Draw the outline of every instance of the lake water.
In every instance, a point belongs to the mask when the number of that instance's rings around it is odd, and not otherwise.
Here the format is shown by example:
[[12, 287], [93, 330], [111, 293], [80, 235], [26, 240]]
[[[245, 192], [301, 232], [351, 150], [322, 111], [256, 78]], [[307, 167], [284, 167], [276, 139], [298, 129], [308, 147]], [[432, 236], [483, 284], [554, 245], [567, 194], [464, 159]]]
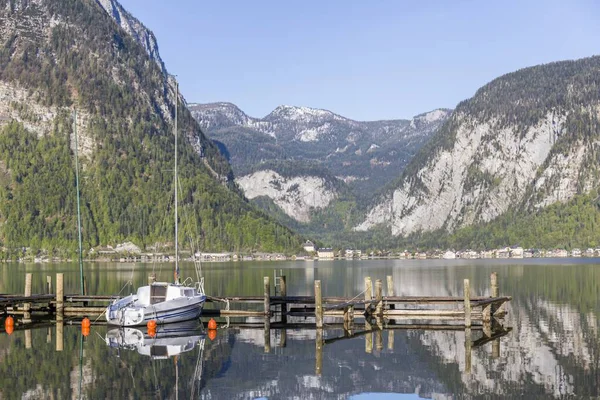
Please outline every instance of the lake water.
[[[272, 330], [267, 351], [263, 329], [220, 327], [215, 338], [195, 331], [186, 337], [188, 348], [176, 357], [151, 357], [131, 348], [107, 346], [108, 327], [93, 325], [88, 337], [83, 338], [79, 325], [64, 324], [62, 350], [57, 352], [57, 325], [0, 334], [0, 399], [136, 398], [201, 399], [302, 399], [533, 398], [600, 398], [600, 259], [535, 259], [531, 260], [378, 260], [309, 262], [223, 263], [203, 264], [207, 293], [217, 295], [262, 295], [263, 277], [281, 271], [286, 275], [289, 295], [312, 295], [314, 278], [322, 280], [323, 296], [355, 296], [364, 290], [364, 276], [385, 281], [387, 275], [393, 275], [396, 295], [462, 295], [463, 279], [470, 278], [473, 295], [489, 295], [489, 273], [497, 272], [501, 295], [512, 295], [503, 324], [513, 330], [499, 340], [499, 354], [493, 354], [492, 342], [472, 349], [469, 369], [466, 364], [465, 331], [397, 330], [371, 333], [337, 341], [328, 340], [343, 335], [343, 330], [325, 329], [321, 371], [316, 371], [315, 329]], [[153, 270], [163, 281], [172, 279], [171, 265], [90, 263], [84, 266], [91, 294], [116, 294], [145, 283]], [[33, 272], [33, 292], [41, 292], [47, 275], [64, 272], [67, 294], [79, 291], [79, 274], [76, 265], [4, 265], [0, 266], [0, 293], [19, 293], [23, 292], [25, 272]], [[471, 339], [478, 340], [483, 333], [473, 330]], [[185, 266], [183, 275], [192, 275], [191, 266]], [[354, 331], [363, 330], [358, 320]]]

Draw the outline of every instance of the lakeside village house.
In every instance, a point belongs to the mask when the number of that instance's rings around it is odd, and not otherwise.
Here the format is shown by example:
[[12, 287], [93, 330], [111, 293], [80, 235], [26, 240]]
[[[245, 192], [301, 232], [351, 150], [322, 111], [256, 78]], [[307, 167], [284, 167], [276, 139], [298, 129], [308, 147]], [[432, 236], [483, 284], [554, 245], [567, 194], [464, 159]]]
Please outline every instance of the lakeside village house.
[[[490, 250], [479, 251], [467, 250], [458, 251], [452, 250], [439, 250], [424, 252], [412, 252], [405, 250], [400, 252], [380, 251], [372, 251], [365, 253], [356, 249], [346, 249], [318, 248], [312, 241], [308, 240], [303, 244], [303, 249], [308, 255], [296, 255], [289, 257], [279, 253], [270, 253], [238, 254], [226, 252], [216, 253], [200, 252], [190, 255], [192, 259], [210, 262], [267, 260], [304, 260], [322, 259], [327, 260], [338, 258], [352, 259], [383, 258], [406, 259], [460, 259], [498, 258], [502, 259], [513, 258], [530, 258], [551, 257], [555, 258], [574, 257], [600, 257], [600, 248], [589, 248], [584, 251], [575, 247], [570, 251], [563, 249], [525, 249], [519, 246], [506, 247]], [[129, 241], [114, 247], [109, 246], [92, 249], [89, 254], [102, 259], [125, 262], [167, 262], [175, 260], [172, 255], [160, 253], [143, 253], [139, 247]], [[51, 261], [51, 257], [41, 257], [35, 262], [46, 262]]]

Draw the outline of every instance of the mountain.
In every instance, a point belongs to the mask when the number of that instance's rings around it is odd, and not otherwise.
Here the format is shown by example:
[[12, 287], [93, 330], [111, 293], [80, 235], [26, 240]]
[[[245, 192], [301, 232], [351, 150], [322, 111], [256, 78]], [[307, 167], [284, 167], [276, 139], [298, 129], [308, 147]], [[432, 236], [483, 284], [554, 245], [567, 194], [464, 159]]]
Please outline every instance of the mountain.
[[[331, 207], [344, 209], [327, 211], [332, 219], [340, 218], [347, 219], [348, 204], [340, 206], [336, 200], [365, 201], [377, 190], [396, 177], [412, 156], [428, 139], [449, 115], [451, 111], [442, 109], [419, 115], [410, 120], [401, 120], [358, 122], [325, 110], [303, 107], [280, 106], [262, 119], [250, 117], [232, 103], [213, 103], [209, 104], [189, 104], [190, 110], [205, 132], [218, 143], [222, 151], [229, 159], [237, 177], [236, 181], [249, 199], [261, 198], [260, 204], [271, 214], [283, 212], [289, 219], [285, 222], [296, 229], [304, 229], [293, 222], [310, 223], [320, 211]], [[309, 228], [307, 232], [315, 232]]]
[[202, 250], [233, 250], [293, 251], [301, 243], [299, 238], [250, 204], [234, 181], [230, 165], [214, 143], [204, 135], [188, 110], [182, 97], [175, 101], [175, 81], [161, 60], [155, 36], [115, 0], [0, 0], [0, 237], [6, 251], [28, 247], [34, 252], [41, 249], [51, 253], [76, 247], [76, 222], [73, 157], [76, 140], [72, 127], [72, 110], [77, 109], [77, 139], [81, 168], [82, 206], [85, 248], [114, 244], [129, 240], [143, 247], [169, 247], [174, 223], [171, 219], [173, 178], [173, 117], [178, 103], [180, 191], [183, 201], [181, 243], [198, 242]]
[[[598, 188], [600, 177], [598, 164], [600, 131], [598, 120], [600, 109], [600, 57], [592, 57], [579, 60], [557, 62], [523, 69], [497, 78], [478, 90], [472, 98], [459, 104], [452, 115], [406, 168], [399, 179], [392, 183], [371, 205], [363, 221], [354, 228], [359, 232], [379, 227], [388, 227], [395, 236], [438, 230], [449, 232], [476, 224], [482, 225], [509, 213], [516, 219], [522, 219], [538, 213], [542, 209], [556, 202], [567, 202], [579, 195], [583, 196]], [[503, 220], [503, 227], [497, 226], [493, 229], [505, 229], [511, 221]]]
[[360, 122], [349, 119], [326, 110], [304, 107], [280, 106], [262, 119], [250, 117], [232, 103], [212, 103], [208, 104], [189, 104], [190, 110], [203, 129], [213, 139], [222, 143], [227, 150], [236, 176], [242, 176], [257, 165], [269, 160], [301, 160], [320, 163], [335, 176], [348, 183], [358, 196], [366, 196], [365, 192], [375, 190], [395, 178], [416, 152], [450, 115], [450, 110], [440, 109], [414, 117], [410, 120], [399, 120]]

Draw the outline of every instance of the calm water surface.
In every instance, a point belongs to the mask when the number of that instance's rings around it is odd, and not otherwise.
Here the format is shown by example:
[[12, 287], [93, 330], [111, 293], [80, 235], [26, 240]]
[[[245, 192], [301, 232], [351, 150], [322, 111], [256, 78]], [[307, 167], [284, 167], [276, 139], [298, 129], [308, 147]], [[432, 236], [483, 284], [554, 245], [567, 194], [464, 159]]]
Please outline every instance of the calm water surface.
[[[181, 338], [187, 346], [163, 346], [151, 356], [135, 348], [107, 346], [108, 327], [93, 325], [89, 336], [83, 338], [79, 325], [64, 324], [62, 351], [57, 351], [57, 325], [6, 334], [0, 327], [0, 399], [136, 398], [203, 399], [305, 399], [530, 398], [600, 398], [600, 342], [599, 338], [600, 282], [600, 259], [543, 260], [498, 260], [388, 260], [311, 262], [221, 263], [203, 265], [207, 293], [217, 295], [262, 295], [263, 276], [273, 277], [274, 269], [286, 275], [289, 295], [311, 295], [314, 279], [321, 279], [324, 296], [354, 296], [362, 292], [365, 276], [385, 280], [387, 275], [393, 275], [396, 293], [403, 295], [462, 295], [463, 278], [470, 278], [473, 295], [489, 295], [489, 277], [492, 270], [497, 272], [501, 294], [514, 296], [503, 324], [513, 330], [500, 339], [499, 357], [492, 357], [492, 342], [472, 348], [470, 368], [466, 365], [465, 331], [396, 330], [357, 336], [329, 343], [329, 339], [344, 335], [341, 330], [326, 329], [320, 375], [316, 370], [315, 330], [311, 329], [272, 330], [267, 351], [263, 329], [221, 327], [214, 339], [198, 329]], [[91, 294], [127, 293], [146, 282], [148, 274], [155, 271], [163, 281], [172, 279], [171, 265], [90, 264], [85, 268]], [[23, 292], [25, 272], [33, 272], [33, 292], [41, 292], [47, 275], [64, 272], [67, 294], [79, 291], [79, 275], [75, 265], [57, 264], [53, 265], [0, 265], [0, 293], [19, 293]], [[132, 344], [139, 337], [132, 331], [120, 339]], [[168, 353], [186, 347], [177, 357], [169, 357]], [[473, 330], [471, 339], [478, 340], [483, 334]], [[183, 275], [194, 275], [188, 265]], [[358, 320], [355, 331], [364, 329]]]

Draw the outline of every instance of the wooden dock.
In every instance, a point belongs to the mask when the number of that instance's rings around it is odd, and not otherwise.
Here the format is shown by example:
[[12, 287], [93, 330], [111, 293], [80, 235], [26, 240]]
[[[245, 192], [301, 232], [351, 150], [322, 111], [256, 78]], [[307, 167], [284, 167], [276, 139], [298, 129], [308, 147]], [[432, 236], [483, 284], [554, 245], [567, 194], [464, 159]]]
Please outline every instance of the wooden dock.
[[[279, 345], [285, 347], [287, 329], [315, 329], [316, 373], [321, 375], [323, 347], [341, 340], [365, 335], [365, 351], [372, 352], [374, 338], [376, 352], [383, 349], [382, 331], [388, 331], [388, 345], [393, 347], [394, 331], [401, 329], [465, 331], [465, 372], [470, 373], [472, 349], [492, 342], [492, 357], [500, 355], [500, 338], [510, 332], [512, 328], [505, 328], [501, 322], [505, 314], [503, 304], [511, 300], [511, 296], [500, 296], [497, 281], [497, 275], [494, 271], [490, 278], [490, 297], [471, 296], [470, 282], [465, 278], [463, 297], [435, 296], [397, 296], [394, 292], [394, 284], [391, 276], [387, 276], [387, 292], [384, 297], [382, 280], [376, 279], [374, 286], [370, 277], [364, 277], [364, 291], [352, 298], [323, 296], [320, 280], [314, 280], [314, 296], [288, 296], [286, 276], [279, 276], [273, 290], [269, 277], [264, 277], [263, 295], [234, 296], [222, 297], [208, 296], [202, 317], [214, 317], [239, 328], [264, 330], [265, 352], [271, 352], [271, 329], [281, 330]], [[60, 273], [55, 277], [54, 292], [52, 278], [47, 276], [44, 293], [32, 294], [32, 274], [26, 274], [24, 294], [0, 294], [0, 316], [6, 317], [4, 326], [0, 326], [0, 333], [11, 333], [15, 330], [25, 330], [25, 344], [31, 346], [31, 328], [56, 325], [56, 351], [62, 351], [64, 323], [77, 323], [82, 317], [89, 317], [93, 325], [106, 323], [102, 315], [108, 304], [118, 297], [108, 295], [64, 294], [64, 275]], [[343, 335], [324, 339], [322, 332], [326, 330], [343, 330]], [[236, 305], [254, 305], [254, 309], [248, 310], [236, 309]], [[472, 340], [472, 331], [483, 333], [478, 339]]]
[[[207, 296], [203, 317], [263, 317], [266, 325], [270, 323], [273, 316], [278, 316], [281, 323], [286, 323], [288, 317], [311, 317], [310, 323], [314, 324], [316, 328], [323, 328], [325, 319], [341, 319], [348, 324], [359, 318], [369, 319], [450, 321], [463, 322], [465, 327], [470, 327], [474, 321], [484, 323], [503, 316], [504, 312], [502, 306], [506, 302], [511, 300], [511, 296], [498, 296], [497, 274], [492, 272], [490, 282], [490, 297], [471, 297], [470, 280], [464, 279], [464, 295], [460, 297], [434, 296], [395, 296], [392, 277], [387, 275], [387, 296], [383, 295], [383, 280], [376, 280], [374, 285], [369, 276], [364, 278], [365, 291], [352, 298], [323, 296], [320, 280], [314, 280], [314, 296], [288, 296], [286, 276], [276, 277], [279, 281], [273, 296], [269, 277], [265, 277], [263, 295], [237, 296], [220, 297], [216, 296]], [[35, 315], [58, 315], [74, 317], [98, 316], [103, 313], [107, 305], [117, 297], [108, 295], [92, 295], [64, 294], [64, 274], [58, 273], [55, 280], [56, 292], [52, 293], [52, 278], [47, 276], [46, 286], [42, 294], [32, 294], [31, 274], [26, 274], [24, 294], [0, 294], [0, 314], [11, 315], [22, 315], [25, 322]], [[232, 308], [237, 304], [257, 304], [256, 310], [244, 310]]]

